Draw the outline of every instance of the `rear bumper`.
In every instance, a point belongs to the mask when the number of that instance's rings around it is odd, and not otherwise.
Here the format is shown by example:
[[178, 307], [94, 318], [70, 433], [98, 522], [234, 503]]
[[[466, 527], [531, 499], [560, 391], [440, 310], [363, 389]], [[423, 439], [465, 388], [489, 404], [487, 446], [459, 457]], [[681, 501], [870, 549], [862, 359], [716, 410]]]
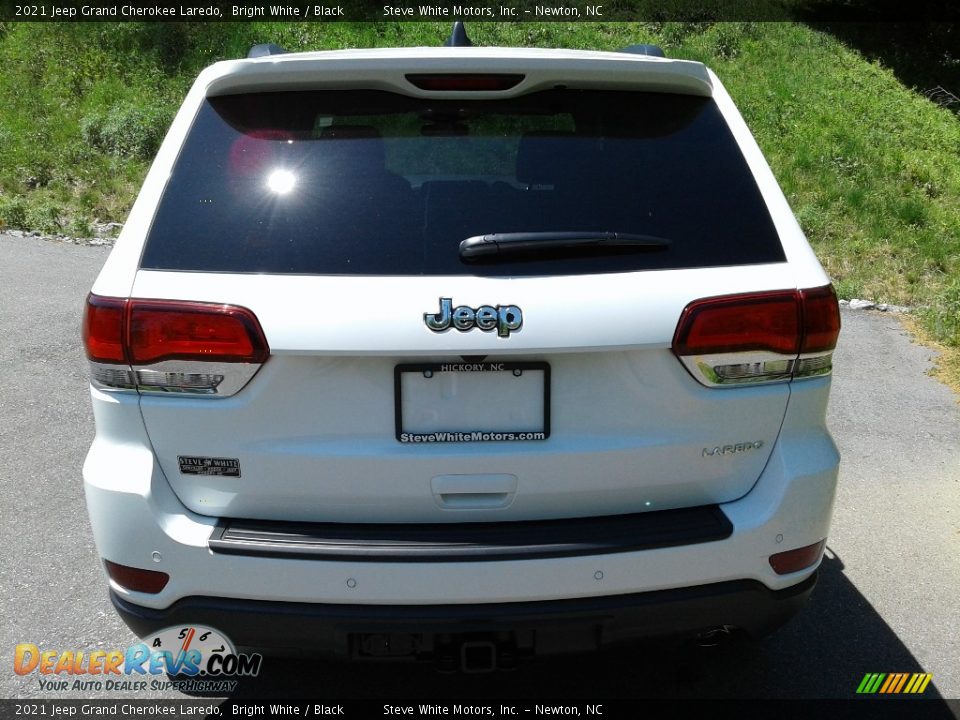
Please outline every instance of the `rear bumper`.
[[349, 637], [383, 632], [412, 634], [491, 633], [502, 627], [527, 642], [533, 633], [538, 653], [556, 647], [587, 649], [632, 637], [687, 634], [729, 624], [759, 636], [779, 625], [803, 604], [815, 566], [787, 575], [776, 575], [769, 562], [770, 555], [816, 543], [828, 536], [839, 458], [823, 424], [823, 380], [812, 380], [792, 391], [789, 412], [766, 467], [750, 493], [718, 507], [729, 527], [716, 536], [683, 543], [642, 543], [642, 534], [631, 524], [628, 543], [590, 533], [559, 538], [573, 547], [561, 552], [529, 552], [531, 540], [548, 541], [548, 536], [479, 538], [498, 553], [485, 559], [431, 555], [426, 561], [405, 550], [402, 558], [386, 559], [381, 546], [372, 558], [352, 539], [344, 555], [341, 536], [301, 537], [294, 553], [290, 528], [242, 528], [244, 535], [226, 533], [233, 546], [224, 549], [224, 520], [190, 513], [173, 493], [154, 456], [135, 403], [95, 404], [98, 435], [83, 467], [87, 505], [99, 555], [115, 563], [165, 572], [171, 577], [165, 589], [155, 594], [131, 591], [111, 581], [116, 606], [138, 634], [180, 623], [204, 623], [220, 629], [240, 645], [272, 646], [293, 641], [295, 647], [324, 646], [336, 654], [352, 654]]
[[171, 626], [199, 624], [217, 628], [241, 648], [255, 648], [283, 654], [305, 654], [359, 659], [394, 657], [435, 659], [444, 648], [472, 640], [488, 640], [522, 655], [588, 651], [631, 640], [661, 637], [687, 637], [722, 626], [735, 626], [758, 638], [786, 623], [805, 603], [817, 582], [816, 572], [800, 583], [775, 592], [757, 581], [744, 580], [626, 595], [533, 602], [453, 605], [347, 605], [261, 601], [208, 597], [187, 597], [162, 610], [141, 607], [111, 592], [112, 603], [128, 626], [141, 637]]

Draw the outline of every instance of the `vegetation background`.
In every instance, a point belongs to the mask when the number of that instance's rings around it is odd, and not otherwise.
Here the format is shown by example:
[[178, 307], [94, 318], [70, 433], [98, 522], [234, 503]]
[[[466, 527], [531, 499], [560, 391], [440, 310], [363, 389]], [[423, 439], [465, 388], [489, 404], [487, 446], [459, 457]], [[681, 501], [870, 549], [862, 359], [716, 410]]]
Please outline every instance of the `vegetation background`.
[[[840, 296], [913, 306], [917, 330], [943, 351], [940, 366], [944, 379], [960, 389], [960, 98], [960, 39], [955, 25], [945, 23], [649, 22], [645, 23], [473, 23], [468, 29], [475, 44], [615, 50], [637, 42], [659, 44], [669, 56], [704, 61], [721, 77], [753, 131]], [[221, 59], [243, 57], [251, 45], [271, 41], [293, 50], [442, 44], [450, 29], [449, 23], [353, 23], [279, 24], [255, 23], [0, 23], [0, 210], [0, 230], [16, 228], [89, 237], [93, 222], [123, 221], [151, 159], [194, 77], [204, 66]]]

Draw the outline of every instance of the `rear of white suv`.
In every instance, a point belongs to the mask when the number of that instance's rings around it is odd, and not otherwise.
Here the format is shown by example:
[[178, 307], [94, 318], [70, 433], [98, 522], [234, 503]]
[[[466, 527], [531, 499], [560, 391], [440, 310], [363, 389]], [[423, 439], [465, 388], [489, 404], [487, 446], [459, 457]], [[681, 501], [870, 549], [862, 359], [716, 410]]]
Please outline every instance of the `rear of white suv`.
[[633, 637], [700, 633], [733, 626], [761, 635], [796, 613], [814, 585], [833, 503], [838, 456], [824, 423], [832, 351], [840, 328], [836, 299], [758, 148], [718, 79], [699, 63], [620, 53], [483, 48], [414, 49], [276, 55], [214, 65], [200, 76], [172, 125], [120, 238], [89, 296], [84, 324], [97, 433], [83, 470], [90, 517], [118, 612], [141, 636], [180, 623], [210, 624], [242, 646], [364, 657], [431, 657], [465, 642], [489, 644], [492, 655], [587, 649]]

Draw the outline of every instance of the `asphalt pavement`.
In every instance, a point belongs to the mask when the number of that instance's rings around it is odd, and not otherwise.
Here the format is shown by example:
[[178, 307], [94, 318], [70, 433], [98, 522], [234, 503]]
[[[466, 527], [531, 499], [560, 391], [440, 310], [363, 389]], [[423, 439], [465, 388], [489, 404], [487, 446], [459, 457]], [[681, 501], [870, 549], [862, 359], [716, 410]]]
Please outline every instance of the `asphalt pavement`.
[[[841, 340], [836, 355], [829, 421], [843, 458], [833, 524], [820, 581], [809, 606], [791, 623], [759, 644], [736, 642], [723, 648], [693, 651], [641, 646], [580, 657], [535, 660], [510, 673], [444, 675], [420, 665], [347, 665], [267, 659], [261, 676], [241, 682], [236, 698], [303, 696], [318, 698], [529, 698], [536, 695], [558, 698], [711, 697], [850, 698], [867, 672], [926, 672], [934, 675], [924, 698], [960, 698], [960, 408], [951, 391], [927, 375], [934, 352], [913, 342], [896, 316], [872, 311], [843, 311]], [[84, 299], [109, 249], [0, 235], [0, 584], [0, 698], [103, 698], [106, 694], [42, 691], [36, 673], [21, 677], [12, 672], [15, 645], [32, 642], [42, 649], [91, 651], [128, 648], [136, 639], [113, 612], [86, 516], [81, 481], [81, 464], [94, 432], [79, 327]], [[110, 693], [109, 697], [183, 697], [170, 691]]]

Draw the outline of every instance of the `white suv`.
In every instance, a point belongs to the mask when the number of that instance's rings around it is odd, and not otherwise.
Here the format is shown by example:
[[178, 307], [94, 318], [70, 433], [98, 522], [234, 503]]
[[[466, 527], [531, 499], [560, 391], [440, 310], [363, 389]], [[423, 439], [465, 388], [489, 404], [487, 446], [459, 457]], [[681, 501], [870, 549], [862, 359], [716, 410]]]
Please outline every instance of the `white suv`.
[[142, 637], [175, 624], [201, 623], [220, 629], [240, 646], [279, 651], [302, 649], [345, 657], [461, 657], [470, 670], [527, 654], [587, 649], [638, 636], [702, 634], [735, 627], [759, 636], [790, 618], [811, 592], [827, 535], [839, 458], [824, 421], [839, 319], [836, 297], [742, 118], [715, 75], [699, 63], [634, 52], [445, 47], [276, 54], [214, 64], [200, 75], [172, 124], [121, 235], [88, 299], [84, 324], [97, 433], [83, 470], [91, 524], [108, 571], [112, 601], [128, 625]]

